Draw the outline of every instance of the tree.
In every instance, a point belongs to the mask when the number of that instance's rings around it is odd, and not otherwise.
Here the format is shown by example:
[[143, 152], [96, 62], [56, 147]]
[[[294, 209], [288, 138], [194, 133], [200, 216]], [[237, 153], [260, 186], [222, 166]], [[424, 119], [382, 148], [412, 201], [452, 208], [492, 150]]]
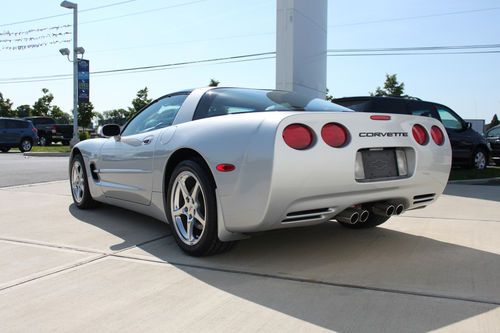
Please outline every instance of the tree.
[[329, 90], [327, 87], [326, 92], [326, 98], [325, 96], [326, 101], [334, 102], [333, 101], [334, 98], [333, 95], [329, 94]]
[[124, 125], [128, 119], [131, 115], [129, 111], [124, 109], [113, 109], [115, 110], [111, 110], [103, 112], [102, 117], [98, 117], [98, 124], [100, 125], [109, 124], [114, 123], [112, 124]]
[[141, 109], [152, 101], [153, 100], [148, 97], [148, 89], [146, 86], [145, 88], [138, 91], [136, 96], [137, 97], [132, 100], [132, 107], [128, 108], [130, 115], [131, 116], [141, 110]]
[[221, 82], [215, 79], [211, 78], [208, 86], [211, 87], [217, 87], [220, 83]]
[[403, 82], [399, 83], [397, 79], [397, 74], [386, 74], [386, 79], [384, 83], [384, 88], [378, 87], [374, 93], [370, 92], [371, 97], [372, 96], [384, 96], [399, 97], [403, 97], [406, 95], [403, 95], [405, 86]]
[[92, 120], [97, 114], [98, 113], [94, 112], [94, 108], [93, 103], [89, 102], [87, 103], [79, 103], [78, 106], [78, 122], [79, 126], [86, 128], [90, 128], [92, 124]]
[[490, 123], [485, 126], [485, 130], [488, 130], [500, 124], [500, 122], [497, 116], [497, 114], [495, 114], [492, 119]]
[[25, 117], [29, 117], [33, 115], [32, 114], [33, 111], [30, 105], [28, 105], [24, 104], [26, 105], [21, 105], [16, 108], [17, 116], [21, 118]]
[[55, 122], [69, 124], [72, 120], [71, 115], [63, 111], [59, 106], [51, 104], [54, 98], [53, 94], [48, 91], [47, 87], [42, 89], [43, 96], [38, 99], [34, 104], [31, 112], [32, 116], [46, 116], [51, 117], [57, 121]]
[[16, 111], [12, 109], [12, 107], [13, 103], [9, 100], [11, 99], [4, 99], [3, 95], [0, 91], [0, 117], [15, 117], [16, 115]]

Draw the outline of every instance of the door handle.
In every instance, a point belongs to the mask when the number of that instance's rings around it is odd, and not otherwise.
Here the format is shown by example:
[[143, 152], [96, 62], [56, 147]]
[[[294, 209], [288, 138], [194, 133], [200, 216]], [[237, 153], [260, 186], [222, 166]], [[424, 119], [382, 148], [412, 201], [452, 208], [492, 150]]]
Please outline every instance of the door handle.
[[144, 145], [146, 145], [150, 144], [153, 140], [153, 136], [149, 136], [145, 138], [144, 138], [142, 142], [143, 142]]

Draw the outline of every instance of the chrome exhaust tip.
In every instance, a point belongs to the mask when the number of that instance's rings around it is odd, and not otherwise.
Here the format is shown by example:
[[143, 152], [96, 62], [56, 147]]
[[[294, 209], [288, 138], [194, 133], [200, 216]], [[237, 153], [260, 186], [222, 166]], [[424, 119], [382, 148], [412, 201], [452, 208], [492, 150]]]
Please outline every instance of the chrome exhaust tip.
[[398, 204], [395, 209], [395, 214], [397, 215], [401, 215], [404, 211], [404, 205], [402, 204]]
[[369, 217], [370, 214], [368, 210], [361, 210], [361, 212], [359, 216], [359, 222], [363, 222], [362, 223], [367, 221]]
[[359, 222], [360, 220], [360, 215], [357, 210], [351, 208], [347, 208], [336, 216], [334, 218], [339, 222], [349, 224], [355, 224]]
[[372, 210], [373, 213], [377, 215], [386, 216], [390, 216], [394, 214], [395, 212], [395, 206], [389, 203], [379, 203], [377, 204], [373, 205]]

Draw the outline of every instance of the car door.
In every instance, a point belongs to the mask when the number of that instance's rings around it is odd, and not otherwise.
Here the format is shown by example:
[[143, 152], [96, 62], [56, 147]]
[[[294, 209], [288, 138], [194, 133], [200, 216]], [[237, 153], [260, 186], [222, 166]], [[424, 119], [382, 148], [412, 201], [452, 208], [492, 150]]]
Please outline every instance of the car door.
[[0, 119], [0, 144], [7, 144], [8, 142], [7, 123], [5, 119]]
[[22, 128], [19, 128], [19, 122], [15, 120], [6, 119], [6, 139], [8, 144], [16, 144], [20, 142], [22, 134]]
[[106, 197], [147, 205], [151, 203], [154, 152], [155, 142], [159, 139], [164, 128], [170, 126], [187, 95], [179, 94], [164, 97], [150, 104], [132, 119], [126, 126], [119, 137], [110, 138], [102, 147], [97, 167], [97, 171], [99, 175], [103, 192]]
[[492, 151], [492, 155], [496, 157], [500, 157], [500, 127], [497, 127], [487, 132], [486, 137], [486, 139], [490, 144]]
[[463, 163], [469, 161], [474, 151], [474, 139], [467, 130], [467, 124], [457, 115], [450, 109], [441, 105], [436, 105], [436, 109], [449, 137], [452, 148], [452, 154], [454, 161]]

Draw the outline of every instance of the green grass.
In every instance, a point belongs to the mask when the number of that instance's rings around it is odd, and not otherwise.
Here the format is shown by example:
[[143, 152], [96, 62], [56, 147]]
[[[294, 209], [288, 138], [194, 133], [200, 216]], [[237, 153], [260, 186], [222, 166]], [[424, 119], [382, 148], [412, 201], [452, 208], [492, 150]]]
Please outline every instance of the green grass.
[[[60, 153], [69, 153], [71, 150], [69, 146], [53, 145], [55, 146], [34, 146], [31, 151], [32, 152], [41, 152]], [[17, 147], [16, 149], [12, 149], [12, 151], [18, 151]]]
[[500, 167], [491, 167], [491, 166], [484, 170], [463, 169], [461, 168], [455, 168], [451, 170], [450, 176], [449, 180], [457, 180], [478, 179], [489, 178], [500, 177]]

